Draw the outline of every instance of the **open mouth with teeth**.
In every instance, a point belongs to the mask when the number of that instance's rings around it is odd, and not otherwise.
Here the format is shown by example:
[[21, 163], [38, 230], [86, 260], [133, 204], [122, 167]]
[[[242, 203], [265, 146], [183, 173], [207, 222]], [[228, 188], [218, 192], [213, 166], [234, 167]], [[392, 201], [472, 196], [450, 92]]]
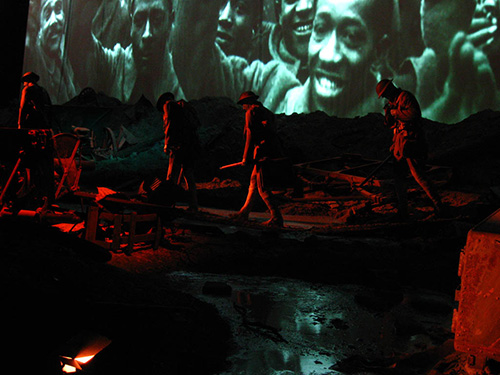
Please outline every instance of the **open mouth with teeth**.
[[294, 24], [293, 26], [294, 32], [298, 35], [306, 35], [311, 34], [312, 30], [312, 21], [306, 21], [302, 22], [299, 22]]
[[334, 97], [338, 95], [343, 91], [345, 82], [341, 78], [337, 77], [326, 76], [322, 74], [318, 74], [315, 78], [315, 90], [318, 95], [322, 97]]

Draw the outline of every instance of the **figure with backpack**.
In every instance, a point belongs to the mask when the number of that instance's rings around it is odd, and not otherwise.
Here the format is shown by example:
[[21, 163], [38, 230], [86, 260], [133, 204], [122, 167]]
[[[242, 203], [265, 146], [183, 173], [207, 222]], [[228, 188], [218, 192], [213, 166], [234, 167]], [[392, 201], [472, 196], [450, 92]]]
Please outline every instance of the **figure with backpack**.
[[398, 215], [400, 220], [408, 220], [408, 202], [406, 176], [408, 171], [433, 203], [435, 215], [444, 216], [446, 208], [443, 204], [441, 198], [433, 184], [426, 174], [425, 165], [427, 158], [428, 148], [422, 124], [422, 115], [419, 103], [413, 94], [396, 86], [391, 79], [383, 79], [376, 86], [377, 96], [389, 100], [384, 107], [385, 113], [385, 124], [393, 130], [393, 137], [391, 149], [393, 157], [396, 193], [398, 201]]
[[266, 163], [272, 163], [272, 160], [282, 157], [281, 147], [276, 132], [274, 114], [266, 108], [257, 100], [258, 96], [251, 91], [246, 91], [241, 94], [238, 102], [246, 112], [244, 132], [245, 140], [245, 146], [242, 161], [242, 165], [253, 164], [252, 172], [246, 200], [243, 206], [233, 218], [240, 220], [247, 220], [253, 206], [254, 200], [258, 193], [270, 211], [271, 217], [264, 225], [275, 227], [283, 227], [283, 219], [278, 205], [269, 187], [264, 183], [263, 168]]
[[157, 106], [163, 114], [163, 127], [165, 136], [164, 149], [169, 158], [168, 170], [166, 180], [180, 185], [183, 177], [189, 193], [189, 210], [194, 212], [198, 211], [198, 203], [194, 171], [195, 161], [199, 157], [201, 148], [197, 132], [199, 121], [195, 109], [187, 102], [183, 100], [176, 101], [174, 95], [170, 92], [161, 95], [157, 103]]
[[50, 127], [48, 114], [51, 104], [50, 96], [44, 88], [38, 84], [39, 76], [33, 72], [27, 72], [22, 76], [21, 81], [23, 84], [23, 88], [21, 96], [18, 120], [18, 128], [39, 129], [49, 129]]

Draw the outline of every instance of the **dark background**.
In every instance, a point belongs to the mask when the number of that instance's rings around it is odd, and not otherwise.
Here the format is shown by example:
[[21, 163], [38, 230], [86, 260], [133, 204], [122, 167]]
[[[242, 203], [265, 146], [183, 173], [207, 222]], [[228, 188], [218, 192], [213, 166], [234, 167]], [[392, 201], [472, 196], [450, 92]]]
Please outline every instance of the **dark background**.
[[0, 107], [5, 107], [11, 100], [18, 100], [20, 89], [20, 78], [22, 74], [24, 50], [24, 43], [26, 31], [26, 26], [29, 4], [29, 0], [2, 0], [0, 3], [0, 13], [2, 20], [0, 23], [0, 51], [3, 51], [0, 61], [1, 88]]

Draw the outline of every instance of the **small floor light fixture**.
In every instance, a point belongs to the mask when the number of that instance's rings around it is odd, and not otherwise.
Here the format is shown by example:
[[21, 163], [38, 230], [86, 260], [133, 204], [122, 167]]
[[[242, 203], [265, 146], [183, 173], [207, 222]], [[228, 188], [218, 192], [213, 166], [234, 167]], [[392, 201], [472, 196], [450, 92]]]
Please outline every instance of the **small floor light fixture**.
[[89, 363], [94, 357], [97, 354], [107, 347], [111, 342], [108, 338], [97, 333], [85, 331], [78, 334], [68, 341], [60, 351], [59, 359], [61, 364], [63, 373], [74, 373], [78, 371], [83, 371], [85, 367], [85, 364]]

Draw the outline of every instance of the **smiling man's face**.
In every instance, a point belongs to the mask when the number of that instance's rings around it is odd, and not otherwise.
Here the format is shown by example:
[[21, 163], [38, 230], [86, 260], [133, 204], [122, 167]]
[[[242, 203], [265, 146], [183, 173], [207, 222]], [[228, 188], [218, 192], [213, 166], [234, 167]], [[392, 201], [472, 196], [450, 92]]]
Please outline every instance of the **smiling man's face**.
[[302, 60], [307, 60], [308, 45], [311, 34], [314, 15], [315, 4], [316, 0], [281, 0], [281, 9], [279, 17], [279, 23], [281, 27], [284, 42], [287, 49], [292, 55]]
[[60, 57], [61, 51], [61, 45], [64, 34], [64, 24], [65, 18], [63, 4], [63, 0], [47, 0], [42, 3], [40, 18], [40, 24], [41, 26], [39, 36], [40, 44], [47, 55], [53, 58]]
[[374, 79], [370, 69], [375, 59], [375, 38], [374, 33], [369, 26], [367, 19], [373, 10], [373, 0], [318, 0], [317, 8], [312, 35], [309, 45], [309, 58], [310, 76], [312, 87], [312, 99], [318, 108], [352, 108], [359, 100], [366, 87]]

